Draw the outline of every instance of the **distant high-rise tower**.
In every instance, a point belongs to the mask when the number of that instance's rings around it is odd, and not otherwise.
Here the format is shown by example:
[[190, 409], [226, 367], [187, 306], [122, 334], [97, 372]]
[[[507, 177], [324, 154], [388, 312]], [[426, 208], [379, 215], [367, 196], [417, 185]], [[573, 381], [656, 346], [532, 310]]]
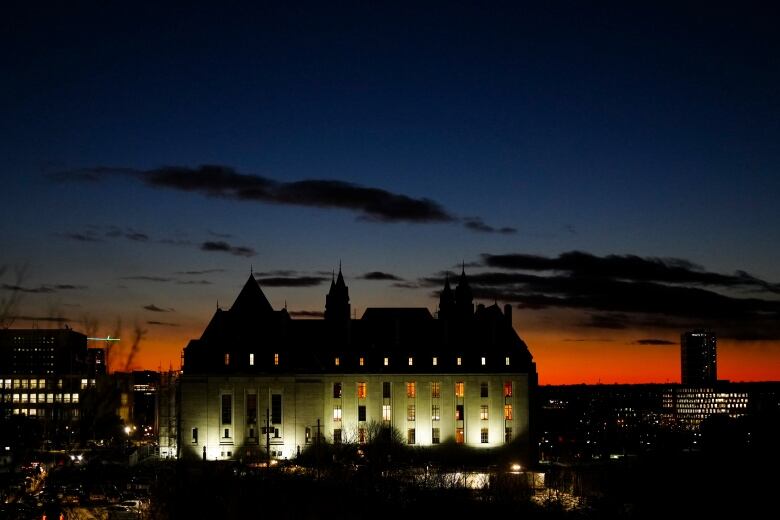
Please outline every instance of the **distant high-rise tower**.
[[705, 330], [695, 330], [686, 332], [681, 335], [681, 361], [682, 383], [692, 385], [708, 385], [713, 384], [717, 381], [716, 360], [716, 337], [713, 332]]

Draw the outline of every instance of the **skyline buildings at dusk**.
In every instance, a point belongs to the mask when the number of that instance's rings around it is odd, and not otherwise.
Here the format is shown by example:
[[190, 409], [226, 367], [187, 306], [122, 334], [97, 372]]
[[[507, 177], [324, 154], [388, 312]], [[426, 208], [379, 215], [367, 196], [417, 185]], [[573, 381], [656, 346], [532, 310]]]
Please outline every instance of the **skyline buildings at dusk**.
[[777, 380], [780, 373], [780, 234], [777, 88], [780, 71], [775, 17], [757, 7], [702, 12], [685, 6], [652, 9], [615, 3], [598, 12], [581, 6], [506, 6], [492, 11], [478, 6], [408, 7], [259, 6], [232, 10], [193, 6], [187, 9], [104, 6], [11, 7], [2, 24], [4, 79], [0, 81], [3, 141], [1, 241], [2, 297], [21, 295], [13, 327], [63, 326], [104, 336], [124, 331], [116, 352], [125, 360], [137, 330], [143, 330], [132, 368], [176, 367], [187, 340], [199, 334], [217, 304], [228, 304], [251, 268], [274, 308], [287, 307], [292, 316], [320, 318], [331, 273], [342, 260], [356, 317], [369, 307], [426, 307], [433, 313], [444, 278], [466, 266], [477, 303], [513, 305], [513, 324], [537, 360], [540, 384], [680, 381], [680, 332], [709, 327], [718, 335], [718, 377], [733, 380]]

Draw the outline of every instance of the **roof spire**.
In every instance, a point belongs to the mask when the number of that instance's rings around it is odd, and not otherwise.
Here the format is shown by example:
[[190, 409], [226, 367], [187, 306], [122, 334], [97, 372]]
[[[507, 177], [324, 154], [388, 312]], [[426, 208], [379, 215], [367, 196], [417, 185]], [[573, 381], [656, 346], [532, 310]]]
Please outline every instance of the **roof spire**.
[[339, 272], [341, 275], [342, 267], [342, 263], [340, 258], [339, 260]]
[[462, 276], [465, 276], [465, 262], [466, 261], [462, 260]]
[[250, 264], [250, 275], [253, 275], [253, 266], [254, 265]]

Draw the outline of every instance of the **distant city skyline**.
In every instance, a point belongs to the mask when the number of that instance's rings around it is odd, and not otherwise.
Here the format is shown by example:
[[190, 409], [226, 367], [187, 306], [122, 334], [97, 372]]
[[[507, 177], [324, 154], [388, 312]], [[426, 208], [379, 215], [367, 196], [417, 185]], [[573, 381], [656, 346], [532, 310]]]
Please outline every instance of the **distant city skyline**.
[[406, 6], [377, 4], [340, 7], [312, 4], [238, 7], [10, 6], [0, 36], [4, 77], [0, 82], [2, 156], [0, 300], [19, 294], [13, 327], [66, 325], [88, 334], [124, 336], [113, 348], [125, 355], [136, 338], [141, 348], [128, 368], [177, 367], [186, 341], [201, 332], [218, 305], [227, 309], [252, 269], [275, 310], [286, 306], [295, 319], [320, 317], [331, 276], [341, 263], [357, 318], [369, 307], [425, 307], [435, 313], [442, 281], [466, 268], [477, 303], [513, 305], [513, 324], [537, 362], [540, 384], [668, 382], [680, 381], [680, 333], [697, 328], [713, 329], [718, 338], [718, 378], [739, 381], [780, 380], [780, 158], [779, 37], [774, 17], [763, 7], [701, 11], [694, 6], [646, 7], [615, 3], [597, 10], [589, 6]]

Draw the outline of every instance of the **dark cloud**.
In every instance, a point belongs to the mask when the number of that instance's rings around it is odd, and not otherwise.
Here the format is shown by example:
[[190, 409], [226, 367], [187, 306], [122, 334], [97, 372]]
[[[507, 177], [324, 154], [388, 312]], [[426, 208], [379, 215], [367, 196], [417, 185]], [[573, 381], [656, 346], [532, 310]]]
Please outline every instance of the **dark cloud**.
[[50, 285], [46, 284], [35, 287], [28, 287], [12, 284], [0, 284], [0, 289], [10, 291], [34, 294], [47, 294], [65, 290], [82, 290], [87, 288], [86, 286], [67, 284], [56, 284]]
[[169, 277], [152, 276], [144, 275], [139, 275], [137, 276], [130, 276], [120, 277], [120, 279], [127, 280], [145, 281], [158, 282], [170, 282], [175, 280]]
[[466, 217], [462, 219], [464, 227], [473, 231], [485, 233], [490, 233], [513, 234], [517, 233], [517, 229], [512, 227], [504, 227], [498, 228], [488, 225], [480, 217]]
[[153, 304], [148, 304], [150, 305], [143, 306], [144, 309], [155, 312], [174, 312], [174, 308], [162, 308], [157, 306]]
[[9, 320], [16, 321], [50, 322], [57, 323], [66, 323], [72, 321], [67, 318], [56, 316], [11, 316]]
[[293, 317], [314, 317], [319, 318], [324, 317], [324, 312], [320, 311], [298, 310], [300, 311], [288, 311], [288, 314]]
[[[574, 251], [554, 257], [522, 254], [483, 255], [484, 265], [503, 270], [468, 274], [475, 298], [511, 302], [524, 309], [562, 308], [582, 311], [577, 326], [614, 330], [638, 327], [670, 332], [703, 326], [715, 329], [720, 337], [739, 339], [780, 339], [780, 301], [777, 284], [760, 279], [743, 271], [727, 274], [707, 271], [703, 267], [683, 259], [612, 255], [600, 257], [587, 253]], [[439, 289], [444, 281], [444, 272], [420, 280], [421, 285]]]
[[57, 236], [80, 242], [103, 242], [103, 240], [93, 234], [88, 233], [70, 232], [65, 233], [57, 234]]
[[183, 271], [178, 271], [174, 274], [185, 275], [201, 275], [208, 274], [225, 272], [225, 269], [216, 268], [212, 269], [197, 270]]
[[396, 282], [391, 285], [392, 287], [404, 289], [417, 289], [421, 288], [421, 285], [417, 283], [409, 282]]
[[127, 176], [137, 179], [150, 186], [199, 193], [206, 196], [256, 202], [314, 207], [344, 209], [356, 212], [364, 219], [389, 222], [401, 221], [414, 222], [448, 222], [456, 219], [436, 202], [426, 198], [414, 198], [384, 190], [336, 180], [314, 179], [291, 182], [284, 182], [254, 175], [241, 174], [231, 167], [216, 165], [204, 165], [197, 168], [171, 166], [143, 171], [133, 169], [100, 167], [57, 173], [49, 177], [59, 180], [97, 181], [109, 176]]
[[180, 325], [176, 323], [159, 321], [150, 320], [146, 322], [146, 323], [150, 325], [164, 326], [171, 327], [177, 327]]
[[132, 228], [121, 228], [117, 226], [109, 226], [105, 234], [106, 237], [115, 238], [126, 238], [126, 239], [138, 242], [146, 242], [150, 240], [150, 237], [145, 233], [136, 230]]
[[233, 235], [229, 233], [223, 233], [217, 232], [210, 230], [206, 231], [211, 235], [216, 237], [219, 238], [228, 239], [233, 238]]
[[640, 339], [634, 342], [639, 345], [659, 346], [674, 345], [679, 345], [679, 342], [676, 342], [662, 339], [650, 338]]
[[402, 281], [403, 279], [397, 276], [392, 274], [379, 271], [367, 272], [358, 278], [368, 280], [375, 280]]
[[262, 277], [257, 279], [260, 284], [269, 287], [311, 287], [318, 286], [329, 279], [325, 277], [305, 276], [280, 276], [276, 277]]
[[[258, 272], [254, 272], [254, 276], [257, 278], [266, 277], [284, 277], [297, 276], [299, 271], [291, 270], [270, 270], [272, 271]], [[318, 274], [329, 275], [332, 273], [328, 272], [326, 273], [316, 273]]]
[[174, 282], [178, 285], [210, 285], [213, 283], [209, 281], [201, 279], [202, 280], [177, 280]]
[[233, 246], [224, 241], [206, 241], [201, 244], [200, 249], [204, 251], [209, 251], [226, 252], [238, 256], [248, 257], [255, 256], [257, 252], [253, 249], [245, 246]]

